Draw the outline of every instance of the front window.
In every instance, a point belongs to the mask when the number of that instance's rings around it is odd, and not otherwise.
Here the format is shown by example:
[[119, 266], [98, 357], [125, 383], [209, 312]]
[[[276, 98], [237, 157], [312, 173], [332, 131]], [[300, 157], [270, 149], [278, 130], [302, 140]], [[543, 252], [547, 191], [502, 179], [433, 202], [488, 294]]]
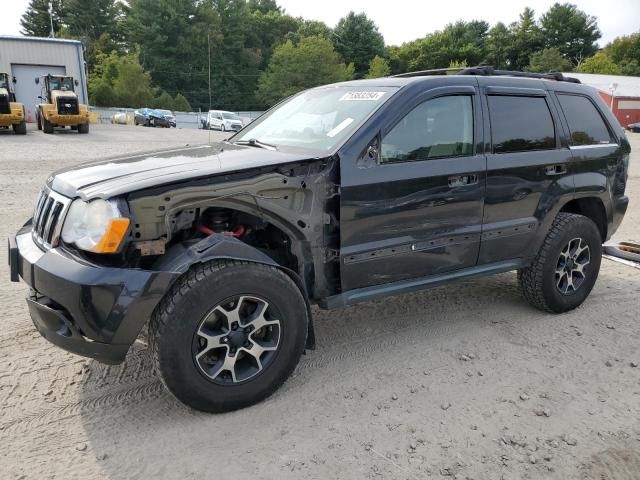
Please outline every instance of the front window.
[[8, 83], [7, 76], [3, 75], [0, 75], [0, 88], [3, 88], [8, 89]]
[[49, 89], [52, 90], [70, 91], [74, 91], [73, 82], [72, 78], [66, 77], [55, 77], [49, 79]]
[[245, 142], [257, 141], [279, 148], [325, 153], [334, 150], [365, 122], [367, 118], [397, 91], [396, 87], [362, 86], [328, 86], [305, 91], [287, 100], [258, 119], [232, 138], [232, 141]]

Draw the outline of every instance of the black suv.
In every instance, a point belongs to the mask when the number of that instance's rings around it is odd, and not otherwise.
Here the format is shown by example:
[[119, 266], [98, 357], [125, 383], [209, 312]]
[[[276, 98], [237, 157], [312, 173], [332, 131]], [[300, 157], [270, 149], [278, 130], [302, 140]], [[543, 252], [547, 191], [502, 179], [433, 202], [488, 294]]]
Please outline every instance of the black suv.
[[83, 164], [53, 173], [39, 195], [34, 215], [9, 242], [12, 281], [21, 277], [32, 289], [27, 301], [34, 324], [45, 338], [64, 349], [109, 363], [121, 362], [138, 335], [147, 335], [156, 369], [170, 391], [185, 403], [199, 410], [220, 412], [252, 405], [274, 392], [292, 372], [305, 348], [315, 348], [310, 305], [329, 309], [460, 280], [516, 270], [523, 296], [534, 306], [550, 312], [564, 312], [582, 304], [594, 285], [600, 268], [602, 245], [618, 228], [628, 205], [625, 189], [630, 149], [623, 130], [594, 90], [559, 74], [531, 75], [475, 67], [453, 75], [428, 75], [424, 72], [388, 78], [355, 81], [309, 89], [286, 100], [225, 142]]

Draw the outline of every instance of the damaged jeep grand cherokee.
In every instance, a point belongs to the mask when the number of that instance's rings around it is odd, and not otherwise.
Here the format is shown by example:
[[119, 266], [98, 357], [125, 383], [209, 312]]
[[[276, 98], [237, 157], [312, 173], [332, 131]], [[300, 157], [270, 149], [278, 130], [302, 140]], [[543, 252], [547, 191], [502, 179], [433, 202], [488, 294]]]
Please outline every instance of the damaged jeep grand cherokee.
[[34, 215], [9, 242], [12, 281], [21, 278], [32, 288], [27, 300], [34, 325], [45, 338], [64, 349], [108, 363], [121, 363], [135, 339], [146, 331], [155, 368], [169, 390], [183, 402], [199, 410], [219, 412], [246, 407], [271, 395], [290, 376], [305, 348], [315, 348], [310, 306], [334, 308], [459, 280], [516, 270], [523, 296], [536, 307], [551, 312], [565, 312], [583, 303], [600, 272], [601, 246], [619, 226], [629, 201], [624, 194], [630, 148], [622, 130], [595, 91], [559, 75], [527, 75], [474, 67], [453, 75], [414, 75], [348, 82], [311, 89], [289, 98], [225, 142], [93, 162], [62, 170], [50, 176], [38, 198]]

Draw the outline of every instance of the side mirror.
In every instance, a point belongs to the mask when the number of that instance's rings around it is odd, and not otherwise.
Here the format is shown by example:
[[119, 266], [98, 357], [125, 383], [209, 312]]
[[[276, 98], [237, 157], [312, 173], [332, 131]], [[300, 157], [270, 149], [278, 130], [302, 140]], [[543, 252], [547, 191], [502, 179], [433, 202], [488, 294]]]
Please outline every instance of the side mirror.
[[360, 168], [369, 168], [374, 166], [378, 164], [380, 159], [379, 144], [379, 138], [375, 137], [369, 144], [357, 162], [357, 166]]
[[43, 100], [43, 97], [39, 95], [37, 98], [41, 100]]
[[78, 80], [74, 80], [74, 84], [75, 86], [79, 86], [79, 84]]
[[15, 76], [13, 76], [12, 81], [14, 84], [17, 83], [17, 80]]
[[40, 81], [39, 77], [36, 77], [35, 80], [35, 84], [39, 84], [40, 82]]

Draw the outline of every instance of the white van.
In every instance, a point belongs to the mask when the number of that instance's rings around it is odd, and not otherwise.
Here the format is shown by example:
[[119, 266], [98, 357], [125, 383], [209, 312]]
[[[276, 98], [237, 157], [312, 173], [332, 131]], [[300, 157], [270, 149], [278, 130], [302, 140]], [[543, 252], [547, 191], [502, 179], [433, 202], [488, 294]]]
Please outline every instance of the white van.
[[244, 127], [243, 122], [239, 116], [235, 113], [227, 111], [213, 110], [209, 110], [207, 117], [205, 127], [211, 129], [215, 129], [223, 131], [239, 131]]

